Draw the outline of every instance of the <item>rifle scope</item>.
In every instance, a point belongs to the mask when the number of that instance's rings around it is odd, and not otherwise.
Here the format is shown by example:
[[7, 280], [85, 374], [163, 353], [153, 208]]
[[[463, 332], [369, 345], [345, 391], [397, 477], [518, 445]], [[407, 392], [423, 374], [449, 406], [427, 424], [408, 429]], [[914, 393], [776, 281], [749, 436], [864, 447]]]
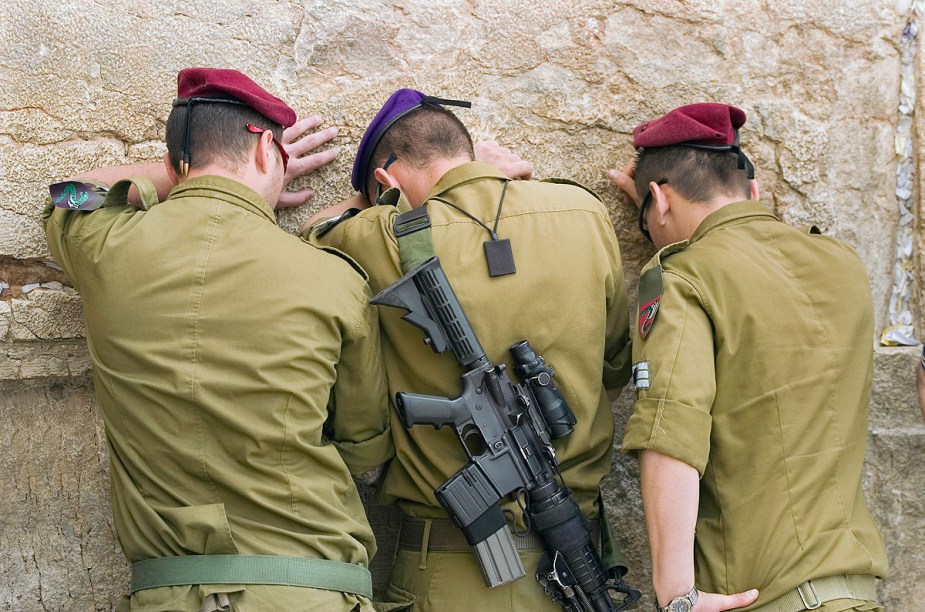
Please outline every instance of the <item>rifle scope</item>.
[[576, 423], [576, 418], [554, 380], [554, 369], [546, 365], [542, 356], [537, 355], [526, 339], [509, 347], [515, 363], [515, 371], [520, 379], [528, 384], [535, 398], [542, 416], [549, 430], [550, 439], [558, 439], [570, 434], [573, 430]]

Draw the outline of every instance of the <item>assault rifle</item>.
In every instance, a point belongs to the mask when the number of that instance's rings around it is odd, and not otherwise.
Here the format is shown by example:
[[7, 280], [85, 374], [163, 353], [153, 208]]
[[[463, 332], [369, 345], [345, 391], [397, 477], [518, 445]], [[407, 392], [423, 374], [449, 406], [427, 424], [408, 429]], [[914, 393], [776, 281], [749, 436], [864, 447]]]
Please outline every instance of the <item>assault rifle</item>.
[[[554, 381], [554, 372], [524, 339], [510, 348], [521, 383], [513, 385], [502, 365], [493, 364], [486, 356], [437, 258], [432, 257], [378, 294], [371, 303], [407, 309], [404, 319], [423, 330], [424, 340], [437, 354], [451, 349], [463, 370], [461, 394], [455, 399], [402, 392], [396, 394], [396, 407], [405, 427], [428, 423], [438, 429], [451, 423], [470, 460], [435, 491], [436, 498], [474, 548], [487, 587], [495, 587], [526, 575], [499, 502], [511, 494], [526, 495], [525, 522], [539, 533], [547, 550], [536, 576], [549, 596], [569, 612], [619, 612], [639, 599], [640, 592], [624, 584], [620, 570], [608, 574], [591, 540], [589, 527], [570, 491], [561, 482], [553, 440], [572, 433], [576, 419]], [[625, 596], [619, 608], [608, 592], [622, 592]]]

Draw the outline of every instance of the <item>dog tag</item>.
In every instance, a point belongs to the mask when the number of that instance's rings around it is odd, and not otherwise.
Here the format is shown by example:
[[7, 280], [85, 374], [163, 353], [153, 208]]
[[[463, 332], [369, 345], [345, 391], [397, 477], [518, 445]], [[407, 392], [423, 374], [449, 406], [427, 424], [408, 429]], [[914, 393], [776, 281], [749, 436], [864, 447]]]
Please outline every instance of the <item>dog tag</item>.
[[489, 240], [484, 243], [485, 258], [487, 262], [489, 275], [493, 277], [512, 274], [516, 273], [516, 269], [512, 251], [510, 239]]

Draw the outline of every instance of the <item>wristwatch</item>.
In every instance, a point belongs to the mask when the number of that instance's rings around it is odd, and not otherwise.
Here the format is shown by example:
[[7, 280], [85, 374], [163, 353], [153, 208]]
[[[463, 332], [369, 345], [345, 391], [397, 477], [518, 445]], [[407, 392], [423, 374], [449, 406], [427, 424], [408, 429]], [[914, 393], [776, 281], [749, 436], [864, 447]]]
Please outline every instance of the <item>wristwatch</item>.
[[657, 607], [658, 612], [690, 612], [697, 601], [699, 597], [699, 592], [695, 585], [688, 594], [674, 598], [664, 607]]

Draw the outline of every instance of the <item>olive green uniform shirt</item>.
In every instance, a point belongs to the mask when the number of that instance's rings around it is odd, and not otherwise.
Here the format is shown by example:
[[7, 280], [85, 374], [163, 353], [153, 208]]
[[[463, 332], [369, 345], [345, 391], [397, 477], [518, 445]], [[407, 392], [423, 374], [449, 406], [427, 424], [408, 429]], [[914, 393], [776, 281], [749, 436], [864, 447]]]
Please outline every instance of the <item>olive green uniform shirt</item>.
[[[44, 219], [49, 248], [82, 297], [97, 397], [102, 409], [110, 452], [113, 507], [116, 533], [129, 561], [188, 554], [255, 554], [321, 558], [367, 565], [376, 545], [351, 474], [361, 474], [385, 462], [392, 455], [385, 382], [374, 310], [368, 307], [369, 291], [362, 273], [345, 257], [327, 253], [278, 228], [272, 209], [250, 188], [226, 178], [208, 176], [187, 180], [172, 191], [169, 198], [145, 211], [129, 206], [108, 206], [89, 213], [48, 207]], [[197, 610], [187, 587], [141, 591], [143, 603], [159, 609]], [[297, 609], [305, 604], [306, 588], [262, 587], [270, 590], [274, 609]]]
[[640, 295], [661, 266], [662, 291], [659, 309], [645, 339], [634, 327], [633, 360], [648, 363], [650, 387], [638, 389], [634, 412], [625, 430], [624, 450], [649, 449], [688, 463], [702, 473], [694, 555], [697, 587], [707, 592], [734, 593], [757, 587], [761, 593], [756, 605], [767, 604], [809, 579], [845, 574], [883, 576], [887, 570], [884, 546], [868, 512], [860, 483], [866, 442], [872, 366], [873, 315], [869, 285], [863, 265], [853, 250], [833, 238], [801, 232], [780, 222], [758, 202], [740, 202], [723, 207], [706, 218], [689, 241], [666, 247], [643, 270]]
[[[556, 380], [578, 420], [573, 434], [555, 442], [564, 481], [574, 492], [582, 511], [593, 518], [599, 483], [610, 471], [613, 440], [613, 419], [605, 389], [622, 387], [628, 379], [630, 354], [627, 304], [619, 250], [608, 213], [597, 197], [578, 185], [533, 181], [512, 181], [508, 185], [496, 234], [511, 241], [517, 274], [489, 277], [482, 244], [490, 238], [488, 232], [459, 210], [431, 198], [428, 204], [434, 249], [489, 359], [507, 364], [513, 376], [509, 347], [526, 338], [556, 371]], [[392, 428], [396, 452], [383, 485], [386, 499], [399, 498], [404, 512], [417, 517], [446, 517], [433, 491], [468, 461], [451, 427], [436, 430], [428, 425], [405, 429], [394, 410]], [[436, 355], [424, 344], [422, 331], [402, 319], [404, 310], [379, 306], [384, 356], [391, 398], [400, 390], [455, 398], [461, 392], [461, 370], [451, 352]], [[397, 214], [411, 210], [403, 196], [396, 206], [378, 205], [336, 225], [319, 240], [356, 258], [369, 275], [374, 294], [401, 277], [398, 248], [392, 225]], [[430, 193], [452, 203], [493, 228], [506, 179], [494, 166], [472, 161], [448, 171]]]

